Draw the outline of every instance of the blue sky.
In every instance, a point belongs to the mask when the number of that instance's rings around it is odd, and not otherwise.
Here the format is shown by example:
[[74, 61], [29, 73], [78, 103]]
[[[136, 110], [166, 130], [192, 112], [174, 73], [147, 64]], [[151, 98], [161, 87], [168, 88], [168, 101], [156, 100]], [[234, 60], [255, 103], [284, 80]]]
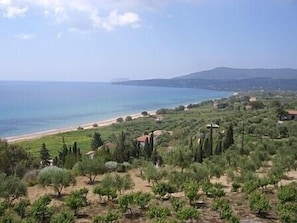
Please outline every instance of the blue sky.
[[0, 80], [84, 81], [109, 81], [116, 78], [124, 77], [132, 79], [165, 78], [173, 77], [222, 66], [241, 68], [297, 68], [297, 0], [0, 0]]

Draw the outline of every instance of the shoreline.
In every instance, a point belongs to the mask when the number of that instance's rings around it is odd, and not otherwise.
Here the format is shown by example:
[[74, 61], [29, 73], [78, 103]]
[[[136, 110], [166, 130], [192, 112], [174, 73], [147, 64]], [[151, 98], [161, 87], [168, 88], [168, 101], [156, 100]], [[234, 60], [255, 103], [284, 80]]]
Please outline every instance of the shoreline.
[[[97, 121], [90, 123], [82, 124], [75, 127], [73, 127], [75, 126], [56, 129], [47, 130], [43, 131], [30, 133], [27, 134], [12, 136], [2, 138], [7, 141], [9, 143], [13, 143], [25, 141], [29, 140], [38, 139], [47, 136], [59, 134], [68, 132], [77, 131], [80, 126], [84, 129], [94, 129], [111, 125], [117, 123], [117, 118], [131, 116], [133, 120], [142, 117], [143, 117], [141, 113], [141, 112], [138, 114], [132, 114], [124, 115], [117, 117], [109, 119], [98, 121]], [[157, 110], [153, 110], [155, 111], [146, 111], [151, 115], [155, 115]], [[93, 127], [94, 123], [98, 125], [98, 127]]]

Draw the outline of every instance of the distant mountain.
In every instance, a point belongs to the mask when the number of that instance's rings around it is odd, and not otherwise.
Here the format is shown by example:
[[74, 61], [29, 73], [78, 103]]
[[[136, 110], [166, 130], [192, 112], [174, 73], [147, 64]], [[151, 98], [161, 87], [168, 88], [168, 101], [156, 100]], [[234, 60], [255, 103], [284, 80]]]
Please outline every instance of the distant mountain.
[[288, 68], [284, 69], [240, 69], [224, 67], [220, 67], [213, 69], [194, 73], [174, 78], [172, 79], [209, 79], [234, 80], [241, 79], [258, 78], [262, 78], [285, 79], [297, 79], [297, 69], [292, 69]]
[[172, 87], [195, 88], [217, 90], [236, 91], [259, 90], [290, 90], [297, 91], [297, 69], [239, 69], [223, 67], [219, 67], [212, 70], [208, 70], [194, 73], [169, 79], [161, 79], [139, 80], [120, 82], [114, 84], [134, 85], [149, 86]]
[[121, 82], [130, 81], [130, 79], [126, 78], [115, 78], [117, 79], [113, 79], [109, 82], [113, 83], [116, 82]]

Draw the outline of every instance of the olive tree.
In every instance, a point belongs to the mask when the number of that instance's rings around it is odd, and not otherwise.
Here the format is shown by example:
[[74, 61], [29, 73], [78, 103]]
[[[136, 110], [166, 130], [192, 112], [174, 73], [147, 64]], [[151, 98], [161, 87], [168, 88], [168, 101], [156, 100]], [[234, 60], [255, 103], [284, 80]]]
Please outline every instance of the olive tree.
[[76, 180], [73, 174], [69, 171], [68, 170], [53, 166], [49, 166], [51, 167], [46, 167], [39, 172], [38, 179], [39, 183], [43, 186], [49, 186], [53, 187], [54, 191], [57, 193], [58, 197], [61, 197], [61, 193], [63, 189], [64, 188], [76, 183]]
[[0, 173], [0, 197], [4, 198], [6, 200], [8, 205], [10, 206], [12, 202], [20, 197], [27, 195], [27, 187], [23, 181], [21, 181], [21, 179], [15, 176], [7, 176], [6, 174], [2, 173]]
[[78, 174], [85, 176], [89, 179], [89, 184], [94, 184], [98, 175], [103, 174], [107, 171], [107, 169], [104, 162], [98, 159], [85, 159], [81, 161], [74, 166], [74, 170], [78, 172]]

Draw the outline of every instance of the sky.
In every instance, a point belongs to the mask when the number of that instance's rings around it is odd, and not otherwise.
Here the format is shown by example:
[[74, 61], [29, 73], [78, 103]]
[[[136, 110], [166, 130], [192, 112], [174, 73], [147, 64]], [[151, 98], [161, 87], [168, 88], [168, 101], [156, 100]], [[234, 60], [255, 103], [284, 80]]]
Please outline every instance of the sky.
[[0, 80], [57, 81], [79, 81], [106, 82], [119, 78], [139, 79], [162, 78], [169, 78], [218, 67], [251, 68], [297, 68], [297, 0], [0, 0]]

